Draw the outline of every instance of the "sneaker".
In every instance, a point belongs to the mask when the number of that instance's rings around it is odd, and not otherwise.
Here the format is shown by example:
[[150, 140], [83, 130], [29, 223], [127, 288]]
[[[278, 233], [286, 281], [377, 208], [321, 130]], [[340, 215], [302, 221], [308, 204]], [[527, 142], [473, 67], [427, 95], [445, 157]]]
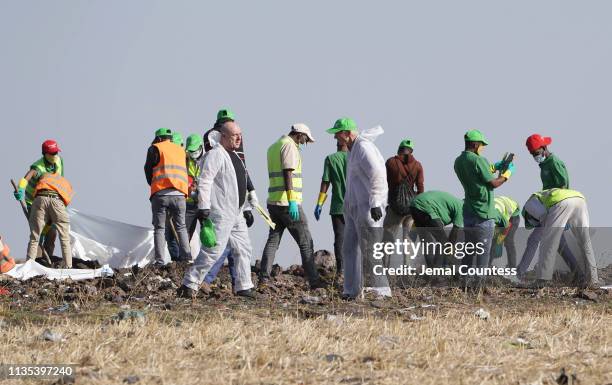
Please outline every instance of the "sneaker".
[[241, 290], [236, 292], [236, 295], [239, 296], [251, 299], [256, 299], [256, 295], [253, 289], [247, 289], [245, 290]]
[[161, 267], [165, 265], [165, 262], [160, 260], [155, 260], [153, 263], [153, 267]]
[[177, 291], [177, 297], [182, 298], [193, 299], [196, 297], [197, 293], [196, 291], [184, 285], [182, 285]]

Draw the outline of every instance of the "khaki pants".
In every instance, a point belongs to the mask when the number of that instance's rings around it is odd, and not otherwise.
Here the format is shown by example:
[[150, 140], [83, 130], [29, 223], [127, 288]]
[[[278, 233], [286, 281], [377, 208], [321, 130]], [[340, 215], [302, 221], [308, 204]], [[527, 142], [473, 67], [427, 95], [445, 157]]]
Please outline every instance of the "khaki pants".
[[566, 199], [554, 205], [549, 209], [543, 224], [544, 231], [540, 247], [539, 262], [537, 272], [539, 279], [546, 280], [551, 280], [553, 275], [556, 256], [566, 225], [569, 225], [571, 231], [575, 237], [583, 255], [576, 255], [578, 269], [585, 278], [587, 284], [598, 285], [598, 275], [594, 252], [591, 242], [589, 232], [589, 219], [588, 210], [586, 202], [583, 198], [576, 197]]
[[59, 236], [64, 261], [64, 265], [67, 269], [72, 267], [72, 256], [69, 231], [70, 230], [69, 217], [63, 201], [59, 198], [44, 196], [37, 196], [31, 206], [29, 219], [30, 231], [30, 238], [28, 247], [27, 258], [32, 259], [36, 258], [39, 245], [40, 236], [46, 224], [54, 224]]
[[[402, 242], [407, 239], [409, 239], [409, 235], [412, 229], [414, 222], [411, 215], [400, 215], [394, 212], [392, 208], [388, 205], [383, 223], [384, 232], [383, 233], [383, 243], [395, 243], [397, 239]], [[408, 264], [408, 257], [405, 255], [401, 255], [401, 260], [392, 260], [394, 255], [385, 255], [385, 266], [395, 266], [398, 264]]]

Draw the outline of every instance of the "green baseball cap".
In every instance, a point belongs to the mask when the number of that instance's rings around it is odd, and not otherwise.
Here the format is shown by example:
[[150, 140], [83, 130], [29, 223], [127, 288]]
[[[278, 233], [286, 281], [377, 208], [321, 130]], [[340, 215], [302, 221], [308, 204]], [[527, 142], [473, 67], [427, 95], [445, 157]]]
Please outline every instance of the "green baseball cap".
[[203, 145], [203, 141], [202, 136], [201, 136], [197, 134], [192, 134], [187, 137], [186, 142], [186, 150], [190, 152], [192, 152], [196, 151]]
[[329, 134], [334, 134], [341, 131], [357, 131], [357, 126], [354, 120], [344, 117], [346, 118], [341, 118], [335, 121], [334, 127], [333, 127], [326, 130]]
[[180, 146], [183, 146], [183, 137], [181, 133], [179, 132], [173, 132], [172, 135], [172, 142]]
[[407, 148], [414, 149], [414, 145], [413, 141], [409, 139], [404, 139], [406, 140], [401, 141], [399, 145], [399, 148]]
[[167, 128], [160, 128], [155, 131], [155, 136], [158, 137], [167, 136], [171, 136], [172, 134], [172, 133], [171, 129]]
[[482, 133], [478, 130], [474, 129], [467, 131], [464, 136], [464, 140], [467, 142], [481, 142], [485, 145], [489, 144]]
[[221, 121], [222, 120], [227, 120], [227, 119], [231, 120], [235, 120], [235, 114], [231, 110], [227, 108], [222, 108], [224, 109], [220, 109], [217, 114], [217, 122]]

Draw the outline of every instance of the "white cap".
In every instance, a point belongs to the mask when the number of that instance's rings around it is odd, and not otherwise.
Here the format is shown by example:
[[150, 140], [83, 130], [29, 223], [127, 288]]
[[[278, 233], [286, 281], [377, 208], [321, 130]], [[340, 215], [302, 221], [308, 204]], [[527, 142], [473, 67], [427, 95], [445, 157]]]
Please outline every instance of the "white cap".
[[306, 124], [302, 123], [294, 123], [291, 128], [291, 132], [296, 132], [305, 134], [310, 142], [315, 142], [315, 141], [308, 126]]

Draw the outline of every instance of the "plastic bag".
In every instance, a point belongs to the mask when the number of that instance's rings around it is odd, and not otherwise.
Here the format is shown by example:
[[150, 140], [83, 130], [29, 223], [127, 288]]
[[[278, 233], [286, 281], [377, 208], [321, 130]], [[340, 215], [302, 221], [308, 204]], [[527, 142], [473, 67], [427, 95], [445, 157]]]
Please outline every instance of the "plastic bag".
[[206, 219], [201, 226], [200, 237], [201, 244], [205, 247], [212, 247], [216, 246], [216, 236], [213, 223], [210, 219]]

